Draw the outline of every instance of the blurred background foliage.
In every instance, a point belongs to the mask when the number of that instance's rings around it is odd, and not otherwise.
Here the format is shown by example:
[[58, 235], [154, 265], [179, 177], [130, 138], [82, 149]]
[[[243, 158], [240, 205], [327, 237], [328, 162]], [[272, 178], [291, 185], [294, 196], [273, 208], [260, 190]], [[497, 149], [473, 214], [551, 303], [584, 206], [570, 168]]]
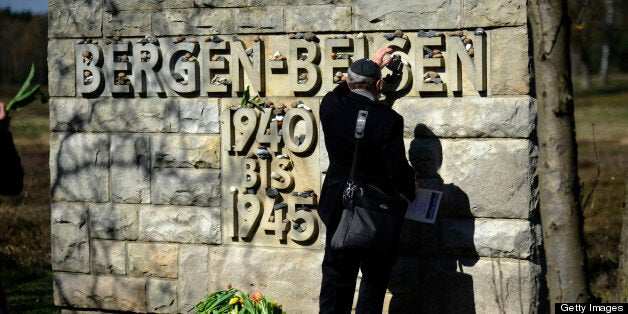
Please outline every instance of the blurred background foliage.
[[603, 84], [608, 82], [609, 73], [628, 72], [628, 34], [625, 27], [628, 9], [623, 0], [567, 0], [569, 14], [572, 20], [571, 33], [571, 52], [572, 70], [575, 78], [574, 82], [584, 89], [591, 88], [593, 77], [597, 76], [598, 81]]
[[[591, 87], [591, 83], [600, 74], [604, 75], [628, 72], [628, 32], [626, 32], [626, 19], [628, 15], [628, 9], [623, 0], [568, 0], [570, 16], [572, 20], [571, 39], [572, 68], [576, 83], [580, 84], [584, 88]], [[34, 14], [27, 12], [14, 12], [7, 8], [0, 8], [0, 42], [3, 47], [0, 51], [0, 85], [7, 84], [20, 84], [28, 70], [31, 63], [35, 63], [37, 71], [35, 81], [47, 85], [47, 66], [46, 62], [47, 36], [47, 16]], [[598, 78], [602, 83], [607, 82], [608, 78]]]
[[0, 85], [9, 85], [20, 84], [24, 81], [32, 63], [34, 64], [37, 70], [33, 81], [47, 86], [48, 79], [47, 74], [47, 63], [46, 59], [48, 38], [47, 37], [48, 19], [46, 15], [34, 15], [29, 12], [13, 12], [8, 8], [0, 9], [0, 50]]

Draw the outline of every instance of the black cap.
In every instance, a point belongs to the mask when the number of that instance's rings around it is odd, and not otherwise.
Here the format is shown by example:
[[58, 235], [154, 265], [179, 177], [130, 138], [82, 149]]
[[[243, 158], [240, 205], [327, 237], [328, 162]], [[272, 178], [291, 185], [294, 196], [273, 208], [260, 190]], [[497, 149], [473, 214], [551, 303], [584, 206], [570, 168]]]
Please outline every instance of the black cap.
[[373, 61], [369, 59], [361, 59], [354, 62], [350, 65], [350, 69], [353, 73], [364, 76], [369, 77], [377, 77], [381, 76], [380, 69], [379, 65]]

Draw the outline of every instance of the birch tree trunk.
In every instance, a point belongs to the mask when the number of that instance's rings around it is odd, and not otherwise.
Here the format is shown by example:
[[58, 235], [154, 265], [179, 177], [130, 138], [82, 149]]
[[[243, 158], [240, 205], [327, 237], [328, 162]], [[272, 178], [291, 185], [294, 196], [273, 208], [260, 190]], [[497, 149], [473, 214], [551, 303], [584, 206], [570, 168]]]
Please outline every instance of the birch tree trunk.
[[554, 314], [554, 302], [587, 302], [589, 298], [589, 289], [585, 274], [586, 257], [583, 245], [582, 227], [583, 219], [579, 197], [579, 182], [577, 172], [577, 145], [575, 139], [575, 131], [573, 97], [569, 55], [569, 39], [570, 23], [566, 9], [566, 0], [530, 0], [528, 6], [534, 50], [535, 77], [538, 117], [537, 135], [539, 144], [539, 200], [547, 267], [546, 277], [550, 296], [550, 310]]
[[613, 22], [614, 11], [614, 7], [613, 0], [604, 0], [606, 10], [603, 29], [604, 29], [603, 35], [603, 39], [600, 64], [599, 74], [599, 78], [600, 84], [604, 84], [608, 83], [608, 75], [610, 54], [611, 34], [611, 30]]
[[580, 80], [580, 84], [581, 88], [586, 90], [590, 89], [591, 85], [591, 80], [589, 68], [588, 63], [588, 58], [587, 53], [582, 47], [580, 43], [574, 43], [571, 50], [572, 62], [572, 68], [577, 76], [579, 76]]

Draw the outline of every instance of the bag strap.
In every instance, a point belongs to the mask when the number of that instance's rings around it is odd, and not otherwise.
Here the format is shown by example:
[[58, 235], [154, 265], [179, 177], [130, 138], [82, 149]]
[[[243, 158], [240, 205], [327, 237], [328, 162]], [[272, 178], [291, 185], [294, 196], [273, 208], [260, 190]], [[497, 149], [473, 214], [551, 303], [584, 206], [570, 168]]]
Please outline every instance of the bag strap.
[[359, 149], [360, 140], [363, 138], [365, 129], [366, 120], [368, 115], [368, 111], [370, 104], [363, 110], [359, 110], [357, 117], [356, 124], [355, 134], [354, 135], [356, 139], [355, 147], [352, 165], [349, 177], [349, 182], [354, 182], [355, 178], [354, 179], [356, 167]]
[[[359, 147], [360, 141], [364, 136], [366, 121], [368, 114], [368, 110], [372, 104], [368, 103], [364, 109], [359, 111], [357, 116], [355, 134], [356, 141], [352, 165], [348, 181], [349, 185], [349, 191], [346, 192], [347, 195], [344, 196], [345, 199], [351, 199], [353, 194], [353, 190], [355, 187], [355, 174], [356, 168], [359, 152]], [[399, 193], [394, 185], [392, 186], [394, 193], [396, 195]]]

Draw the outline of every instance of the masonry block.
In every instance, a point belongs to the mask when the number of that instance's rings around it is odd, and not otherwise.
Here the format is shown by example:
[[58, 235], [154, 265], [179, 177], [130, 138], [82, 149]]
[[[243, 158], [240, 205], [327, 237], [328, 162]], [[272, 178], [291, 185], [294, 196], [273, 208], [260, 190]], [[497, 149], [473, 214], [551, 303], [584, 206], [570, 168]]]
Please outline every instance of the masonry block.
[[171, 280], [152, 278], [147, 280], [147, 310], [151, 313], [173, 313], [177, 311], [177, 280]]
[[289, 32], [308, 32], [314, 29], [320, 32], [328, 31], [341, 32], [345, 32], [350, 31], [352, 27], [351, 22], [351, 16], [352, 12], [351, 7], [347, 6], [332, 5], [318, 6], [287, 6], [285, 14], [285, 29]]
[[471, 0], [469, 1], [464, 1], [462, 23], [462, 28], [482, 27], [513, 26], [522, 26], [526, 25], [527, 19], [527, 6], [525, 0], [502, 0], [487, 2], [488, 1]]
[[219, 170], [207, 169], [165, 168], [167, 169], [154, 169], [152, 181], [152, 191], [151, 195], [153, 204], [192, 205], [197, 206], [214, 207], [220, 205], [220, 196], [221, 192], [220, 187], [220, 174]]
[[261, 7], [253, 7], [239, 8], [234, 10], [235, 23], [236, 33], [263, 33], [280, 32], [284, 31], [284, 7], [280, 6], [263, 6]]
[[92, 271], [98, 274], [107, 274], [126, 275], [126, 247], [125, 242], [121, 241], [101, 240], [92, 240], [91, 245], [92, 251], [91, 255]]
[[96, 308], [106, 310], [138, 312], [146, 312], [146, 281], [142, 278], [134, 278], [111, 276], [102, 276], [80, 275], [65, 273], [54, 273], [53, 284], [54, 291], [53, 296], [55, 305], [67, 307], [86, 308]]
[[[71, 97], [76, 95], [75, 80], [75, 56], [74, 58], [76, 40], [69, 39], [65, 40], [61, 39], [50, 39], [48, 43], [47, 53], [48, 69], [48, 82], [56, 82], [58, 83], [48, 85], [48, 92], [51, 97]], [[50, 99], [54, 100], [55, 98]]]
[[115, 134], [111, 136], [111, 148], [110, 155], [112, 160], [110, 177], [112, 200], [118, 203], [150, 203], [150, 185], [151, 157], [150, 148], [151, 142], [149, 137], [144, 135], [124, 134]]
[[450, 254], [465, 256], [465, 255], [495, 257], [497, 258], [506, 257], [521, 259], [529, 258], [532, 254], [533, 246], [535, 243], [535, 236], [534, 231], [529, 221], [514, 219], [445, 219], [440, 225], [440, 237], [443, 242], [443, 251]]
[[109, 200], [109, 138], [106, 134], [68, 133], [53, 133], [50, 142], [50, 151], [51, 187], [52, 199], [56, 201], [80, 201], [105, 202]]
[[441, 180], [434, 186], [425, 187], [445, 191], [439, 215], [474, 217], [511, 218], [526, 219], [532, 215], [533, 210], [531, 206], [536, 200], [536, 184], [533, 166], [535, 162], [537, 148], [530, 141], [522, 139], [493, 139], [489, 140], [416, 138], [408, 144], [410, 162], [419, 173], [419, 182], [422, 177], [437, 177]]
[[442, 0], [436, 1], [426, 1], [409, 3], [405, 1], [388, 1], [386, 5], [382, 5], [381, 1], [371, 0], [356, 0], [353, 7], [354, 11], [353, 16], [353, 31], [381, 30], [410, 29], [456, 29], [461, 27], [461, 15], [460, 10], [462, 5], [460, 0], [446, 1]]
[[52, 0], [48, 2], [48, 17], [49, 24], [48, 35], [52, 37], [81, 38], [102, 37], [102, 20], [103, 2], [86, 0], [74, 1]]
[[154, 35], [159, 36], [177, 36], [178, 34], [193, 35], [222, 34], [227, 34], [234, 33], [235, 29], [233, 15], [231, 10], [227, 9], [191, 8], [185, 9], [167, 9], [153, 12], [152, 21]]
[[161, 135], [153, 137], [153, 153], [152, 155], [154, 167], [161, 168], [209, 168], [220, 169], [220, 156], [221, 152], [220, 139], [219, 135], [191, 135]]
[[529, 138], [535, 130], [536, 108], [534, 99], [528, 96], [516, 97], [508, 97], [474, 98], [418, 98], [410, 97], [402, 98], [395, 102], [393, 108], [404, 117], [404, 137], [415, 138], [415, 133], [422, 138], [430, 135], [440, 137], [456, 138], [481, 137], [514, 138]]
[[51, 130], [56, 131], [110, 132], [138, 133], [143, 132], [161, 132], [166, 133], [179, 131], [179, 115], [178, 102], [174, 99], [156, 103], [153, 99], [129, 98], [122, 100], [110, 98], [90, 99], [54, 98], [51, 102]]
[[90, 247], [88, 234], [89, 230], [89, 215], [86, 206], [82, 204], [70, 203], [53, 203], [51, 211], [51, 235], [52, 269], [56, 271], [66, 271], [87, 273], [90, 271], [89, 260]]
[[[103, 17], [104, 21], [103, 26], [103, 32], [105, 36], [138, 36], [143, 37], [152, 32], [151, 17], [151, 13], [150, 9], [143, 11], [122, 11], [118, 10], [114, 12], [104, 12]], [[133, 3], [130, 1], [125, 1], [128, 3]]]
[[526, 25], [518, 27], [512, 27], [498, 28], [490, 32], [490, 45], [489, 54], [490, 58], [489, 63], [490, 67], [488, 80], [490, 83], [489, 88], [491, 95], [529, 95], [533, 81], [532, 62], [530, 58], [528, 50], [529, 36]]
[[204, 299], [209, 295], [210, 270], [209, 267], [209, 247], [204, 245], [181, 245], [179, 254], [178, 286], [179, 288], [178, 299], [179, 312], [186, 313], [192, 310], [194, 306]]
[[126, 240], [136, 240], [138, 237], [139, 224], [138, 217], [138, 207], [134, 205], [100, 204], [89, 204], [90, 219], [91, 237], [99, 239]]
[[150, 277], [177, 278], [178, 247], [176, 244], [154, 243], [144, 243], [135, 242], [128, 243], [127, 247], [129, 274], [135, 277]]
[[180, 129], [181, 133], [200, 133], [204, 134], [208, 133], [213, 134], [218, 134], [220, 131], [220, 124], [218, 99], [211, 99], [202, 102], [194, 100], [180, 99], [179, 101], [180, 119]]
[[140, 240], [164, 242], [221, 244], [221, 221], [220, 210], [216, 208], [192, 207], [163, 207], [144, 207], [139, 211], [140, 225]]
[[[252, 292], [259, 290], [262, 294], [281, 296], [281, 303], [285, 312], [292, 312], [313, 313], [318, 311], [318, 301], [316, 297], [320, 288], [320, 267], [323, 255], [323, 251], [300, 250], [278, 250], [259, 248], [235, 247], [210, 247], [210, 268], [212, 273], [210, 287], [212, 291], [222, 289], [228, 284]], [[271, 268], [267, 265], [276, 265]]]

